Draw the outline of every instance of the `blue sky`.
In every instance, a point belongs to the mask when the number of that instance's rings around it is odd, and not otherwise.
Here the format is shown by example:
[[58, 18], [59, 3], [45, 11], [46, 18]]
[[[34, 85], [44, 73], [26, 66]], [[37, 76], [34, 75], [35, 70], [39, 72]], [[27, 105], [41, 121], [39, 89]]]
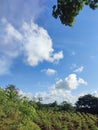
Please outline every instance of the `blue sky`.
[[53, 18], [52, 15], [52, 7], [56, 2], [56, 0], [52, 1], [44, 0], [27, 0], [29, 1], [21, 0], [0, 0], [0, 86], [5, 87], [9, 84], [13, 84], [20, 89], [20, 94], [25, 95], [29, 97], [36, 96], [34, 97], [42, 96], [44, 102], [51, 102], [56, 100], [59, 102], [66, 100], [72, 102], [72, 103], [76, 101], [77, 97], [84, 94], [90, 93], [98, 96], [98, 51], [98, 10], [93, 11], [87, 7], [84, 8], [77, 17], [73, 28], [62, 25], [60, 21]]

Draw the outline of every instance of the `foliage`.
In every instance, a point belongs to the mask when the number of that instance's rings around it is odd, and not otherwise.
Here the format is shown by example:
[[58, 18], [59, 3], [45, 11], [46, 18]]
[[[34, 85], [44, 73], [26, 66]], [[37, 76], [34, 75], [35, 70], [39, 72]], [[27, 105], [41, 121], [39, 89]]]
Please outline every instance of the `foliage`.
[[[52, 103], [46, 104], [42, 104], [40, 101], [36, 102], [35, 100], [31, 100], [26, 97], [21, 97], [18, 92], [18, 88], [17, 90], [16, 87], [12, 85], [9, 85], [8, 87], [4, 89], [0, 88], [0, 130], [98, 130], [98, 115], [93, 115], [89, 113], [85, 113], [75, 112], [75, 108], [69, 103], [65, 101], [58, 105], [56, 101]], [[90, 104], [89, 101], [90, 99], [90, 102], [94, 102], [96, 98], [90, 95], [86, 95], [82, 98], [83, 102], [85, 98], [86, 106]], [[79, 102], [78, 101], [77, 106], [80, 108], [78, 105]], [[80, 96], [79, 100], [80, 102], [81, 97]], [[84, 105], [85, 107], [85, 104], [82, 104], [82, 106]]]
[[26, 99], [28, 98], [23, 98], [19, 96], [18, 91], [15, 86], [11, 85], [10, 85], [5, 89], [1, 89], [0, 87], [0, 130], [24, 130], [22, 129], [31, 130], [40, 130], [39, 126], [32, 121], [37, 115], [35, 108], [31, 105], [29, 105], [29, 100]]
[[98, 0], [57, 0], [57, 5], [54, 5], [53, 8], [52, 14], [54, 18], [59, 18], [62, 24], [70, 26], [73, 26], [74, 20], [75, 22], [76, 17], [82, 9], [83, 9], [84, 5], [88, 5], [90, 8], [94, 10], [94, 9], [98, 8]]
[[80, 97], [76, 103], [76, 110], [82, 112], [86, 112], [87, 113], [88, 112], [94, 114], [98, 114], [98, 98], [93, 96], [89, 94], [87, 95], [83, 95], [85, 96]]
[[16, 101], [17, 100], [19, 95], [18, 94], [18, 89], [15, 89], [17, 88], [13, 85], [9, 85], [5, 88], [5, 92], [7, 96], [9, 99], [9, 100], [13, 100]]
[[73, 105], [65, 101], [63, 101], [60, 105], [60, 110], [71, 112], [74, 112], [75, 110], [76, 109], [72, 106]]
[[37, 105], [36, 109], [39, 110], [50, 111], [48, 110], [57, 111], [63, 111], [74, 112], [75, 111], [75, 107], [72, 107], [74, 106], [66, 101], [64, 101], [60, 104], [56, 104], [58, 103], [55, 101], [54, 102], [47, 104], [42, 104], [38, 102], [35, 104]]

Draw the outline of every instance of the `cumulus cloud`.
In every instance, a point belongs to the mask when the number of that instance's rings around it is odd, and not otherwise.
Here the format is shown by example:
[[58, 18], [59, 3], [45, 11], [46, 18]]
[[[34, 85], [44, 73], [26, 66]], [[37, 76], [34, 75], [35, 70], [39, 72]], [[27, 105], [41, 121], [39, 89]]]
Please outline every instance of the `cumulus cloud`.
[[31, 24], [25, 23], [24, 22], [23, 26], [22, 30], [23, 28], [24, 38], [24, 43], [25, 59], [28, 64], [32, 66], [35, 66], [39, 64], [39, 62], [43, 62], [44, 60], [50, 62], [54, 62], [58, 61], [63, 58], [63, 52], [61, 51], [57, 53], [54, 53], [54, 49], [52, 47], [52, 40], [47, 31], [48, 30], [46, 30], [43, 28], [39, 26], [33, 22]]
[[[35, 66], [39, 64], [40, 62], [47, 61], [52, 63], [57, 62], [61, 59], [63, 58], [63, 53], [62, 51], [58, 52], [55, 53], [53, 48], [52, 45], [52, 40], [48, 33], [44, 28], [39, 26], [32, 21], [30, 24], [25, 22], [23, 24], [20, 30], [16, 28], [10, 23], [5, 19], [3, 17], [2, 21], [0, 21], [1, 24], [0, 29], [1, 27], [0, 34], [0, 59], [3, 55], [5, 60], [1, 61], [4, 62], [0, 68], [1, 69], [2, 69], [1, 67], [5, 68], [5, 70], [11, 69], [10, 68], [10, 61], [12, 64], [13, 59], [14, 59], [20, 56], [20, 55], [24, 56], [23, 58], [26, 64], [30, 65], [31, 66]], [[8, 67], [8, 64], [4, 65], [4, 64], [6, 60], [8, 61], [9, 65]]]
[[58, 72], [56, 70], [49, 68], [47, 69], [40, 70], [42, 71], [40, 72], [44, 72], [48, 75], [54, 75]]
[[82, 66], [80, 67], [75, 70], [74, 71], [74, 72], [78, 72], [79, 73], [83, 71], [84, 67]]
[[80, 78], [78, 78], [76, 74], [70, 74], [70, 75], [63, 80], [64, 79], [60, 79], [60, 80], [56, 82], [55, 87], [56, 89], [60, 89], [71, 90], [75, 89], [80, 85], [87, 85], [87, 83], [84, 79]]
[[[45, 0], [42, 0], [40, 3], [40, 0], [31, 0], [27, 1], [21, 0], [14, 0], [10, 2], [10, 1], [3, 0], [0, 5], [0, 12], [3, 12], [0, 15], [0, 49], [0, 64], [1, 62], [0, 69], [0, 75], [6, 74], [9, 73], [14, 59], [21, 55], [26, 55], [24, 54], [26, 51], [23, 42], [24, 36], [23, 31], [24, 31], [21, 26], [23, 21], [29, 22], [32, 18], [34, 21], [40, 17], [45, 8]], [[27, 54], [25, 57], [25, 60], [26, 62], [31, 59]], [[21, 14], [20, 12], [21, 9]], [[8, 22], [9, 21], [11, 22]], [[36, 62], [36, 59], [35, 60]]]
[[73, 95], [72, 94], [72, 90], [75, 89], [79, 89], [77, 88], [81, 85], [87, 85], [87, 83], [84, 79], [80, 78], [78, 78], [76, 74], [71, 74], [67, 76], [64, 80], [62, 79], [58, 80], [51, 88], [50, 86], [50, 90], [49, 93], [44, 93], [46, 92], [42, 93], [44, 92], [38, 93], [36, 94], [36, 98], [37, 98], [39, 94], [43, 99], [43, 102], [46, 103], [52, 102], [54, 101], [58, 101], [56, 102], [60, 103], [65, 100], [66, 101], [70, 102], [74, 104], [77, 99], [77, 97]]

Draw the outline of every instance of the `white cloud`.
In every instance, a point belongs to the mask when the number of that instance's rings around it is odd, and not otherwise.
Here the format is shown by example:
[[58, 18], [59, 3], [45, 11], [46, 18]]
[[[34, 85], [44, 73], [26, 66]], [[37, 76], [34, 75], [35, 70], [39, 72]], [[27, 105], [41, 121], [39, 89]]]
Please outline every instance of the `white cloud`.
[[3, 18], [0, 22], [0, 29], [1, 27], [0, 34], [0, 75], [7, 74], [11, 73], [10, 72], [10, 69], [12, 65], [13, 62], [12, 61], [20, 55], [22, 47], [21, 46], [22, 37], [21, 33], [17, 31], [18, 30], [14, 28], [11, 24], [7, 22], [7, 20]]
[[9, 23], [8, 23], [6, 19], [3, 18], [1, 21], [1, 33], [0, 38], [1, 42], [0, 43], [0, 49], [1, 47], [0, 52], [3, 56], [10, 58], [14, 58], [18, 56], [21, 50], [21, 44], [19, 43], [21, 43], [23, 38], [22, 34]]
[[19, 95], [22, 97], [26, 97], [30, 99], [34, 98], [37, 102], [39, 99], [40, 98], [42, 98], [42, 102], [48, 104], [46, 103], [51, 103], [55, 101], [58, 101], [56, 102], [60, 103], [64, 101], [67, 101], [73, 104], [76, 102], [77, 98], [77, 97], [72, 95], [71, 91], [65, 91], [61, 89], [50, 88], [52, 89], [48, 92], [38, 92], [34, 94], [30, 93], [32, 92], [26, 92], [28, 93], [21, 91], [23, 90], [19, 90]]
[[11, 73], [9, 71], [11, 63], [11, 61], [10, 60], [5, 58], [6, 57], [0, 57], [0, 75], [7, 74]]
[[82, 66], [80, 67], [75, 70], [74, 71], [74, 72], [78, 72], [79, 73], [83, 71], [84, 67]]
[[42, 93], [44, 92], [38, 93], [36, 94], [36, 98], [37, 98], [39, 94], [43, 99], [43, 102], [46, 103], [57, 101], [59, 103], [63, 102], [61, 101], [66, 101], [70, 102], [74, 104], [76, 102], [77, 98], [77, 96], [73, 96], [72, 94], [72, 90], [75, 89], [79, 89], [77, 88], [81, 85], [87, 85], [87, 82], [85, 81], [81, 78], [77, 78], [77, 75], [75, 74], [71, 74], [64, 79], [65, 80], [61, 79], [54, 84], [50, 89], [49, 93], [44, 93], [46, 92]]
[[54, 75], [58, 72], [56, 70], [49, 68], [47, 69], [41, 70], [41, 72], [44, 72], [48, 75]]
[[[16, 29], [12, 24], [8, 23], [6, 19], [3, 18], [0, 23], [1, 23], [0, 38], [0, 59], [2, 56], [2, 54], [9, 63], [10, 60], [12, 63], [13, 59], [14, 59], [20, 56], [20, 55], [24, 56], [24, 59], [25, 63], [31, 66], [35, 66], [39, 64], [40, 62], [47, 61], [52, 63], [57, 62], [61, 59], [63, 58], [63, 52], [61, 51], [57, 53], [54, 53], [54, 50], [52, 46], [52, 40], [48, 33], [44, 28], [39, 26], [33, 22], [33, 21], [29, 24], [25, 22], [23, 24], [20, 30]], [[6, 70], [10, 69], [10, 65], [11, 65], [10, 63], [8, 67], [7, 64], [2, 66], [6, 69], [4, 70]], [[2, 69], [1, 66], [0, 68]], [[9, 61], [8, 60], [9, 58]]]
[[71, 74], [63, 80], [61, 78], [60, 80], [56, 82], [55, 87], [55, 88], [60, 89], [71, 90], [75, 89], [80, 85], [87, 85], [87, 82], [85, 81], [81, 78], [77, 78], [77, 75], [75, 74]]
[[10, 42], [12, 42], [10, 43], [14, 42], [14, 40], [22, 41], [23, 38], [20, 32], [16, 29], [9, 23], [7, 21], [5, 18], [2, 18], [1, 20], [5, 34], [4, 41], [5, 45], [6, 44]]
[[6, 17], [7, 19], [15, 24], [20, 26], [20, 25], [23, 20], [28, 21], [32, 20], [31, 19], [35, 20], [39, 18], [42, 14], [43, 11], [45, 11], [45, 6], [46, 8], [45, 3], [46, 1], [45, 0], [41, 0], [41, 3], [40, 0], [27, 0], [29, 1], [25, 0], [26, 1], [22, 0], [16, 0], [8, 1], [4, 0], [1, 2], [0, 0], [1, 5], [0, 3], [0, 12], [3, 12], [1, 13], [0, 13], [0, 17]]
[[52, 88], [50, 94], [48, 95], [48, 99], [50, 102], [57, 101], [59, 103], [63, 102], [61, 101], [66, 101], [71, 102], [71, 103], [75, 101], [75, 97], [71, 94], [71, 91], [69, 91], [61, 89]]
[[70, 102], [74, 104], [74, 103], [76, 100], [74, 96], [72, 95], [70, 91], [66, 91], [55, 89], [52, 88], [50, 92], [49, 93], [47, 92], [42, 92], [36, 93], [34, 97], [36, 98], [34, 99], [38, 99], [40, 96], [42, 98], [42, 102], [45, 103], [51, 103], [55, 101], [57, 101], [59, 103], [63, 102], [61, 101], [66, 101]]
[[21, 91], [23, 90], [19, 90], [18, 93], [20, 96], [25, 97], [32, 99], [33, 98], [33, 94], [30, 92], [26, 92], [28, 93]]
[[26, 58], [25, 60], [29, 65], [34, 66], [38, 65], [39, 63], [45, 61], [43, 60], [50, 62], [54, 62], [58, 61], [63, 58], [63, 54], [62, 51], [57, 53], [54, 53], [54, 49], [52, 47], [52, 40], [49, 35], [47, 31], [43, 28], [32, 22], [31, 24], [24, 23], [23, 25], [24, 39], [24, 44], [25, 58]]
[[62, 51], [60, 51], [60, 52], [52, 54], [52, 58], [51, 56], [50, 60], [52, 62], [56, 61], [54, 62], [57, 63], [58, 63], [61, 58], [62, 60], [64, 56]]
[[98, 97], [98, 91], [94, 91], [92, 95], [96, 97]]
[[[58, 101], [56, 102], [60, 103], [64, 101], [70, 102], [70, 103], [74, 104], [81, 95], [85, 95], [84, 93], [77, 95], [73, 95], [72, 92], [73, 89], [79, 89], [77, 88], [81, 85], [87, 85], [87, 82], [82, 79], [83, 78], [78, 78], [76, 74], [72, 74], [68, 75], [63, 81], [62, 79], [57, 82], [49, 88], [49, 91], [45, 92], [38, 92], [34, 94], [33, 95], [30, 91], [30, 93], [26, 93], [20, 90], [19, 93], [19, 95], [25, 96], [31, 99], [31, 98], [35, 98], [35, 100], [37, 100], [41, 97], [42, 98], [42, 102], [45, 103], [51, 103], [55, 101]], [[98, 92], [97, 91], [95, 92], [98, 97]]]

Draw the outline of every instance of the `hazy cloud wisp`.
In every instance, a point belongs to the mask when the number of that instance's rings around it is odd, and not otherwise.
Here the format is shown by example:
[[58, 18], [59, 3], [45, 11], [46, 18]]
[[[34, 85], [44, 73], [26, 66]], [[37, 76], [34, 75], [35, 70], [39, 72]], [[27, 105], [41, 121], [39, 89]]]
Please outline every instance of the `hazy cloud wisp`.
[[74, 70], [74, 72], [81, 73], [83, 71], [84, 67], [82, 66]]
[[50, 75], [54, 75], [58, 72], [54, 69], [48, 68], [49, 69], [44, 69], [40, 71], [45, 73], [47, 73], [45, 74], [52, 76]]

